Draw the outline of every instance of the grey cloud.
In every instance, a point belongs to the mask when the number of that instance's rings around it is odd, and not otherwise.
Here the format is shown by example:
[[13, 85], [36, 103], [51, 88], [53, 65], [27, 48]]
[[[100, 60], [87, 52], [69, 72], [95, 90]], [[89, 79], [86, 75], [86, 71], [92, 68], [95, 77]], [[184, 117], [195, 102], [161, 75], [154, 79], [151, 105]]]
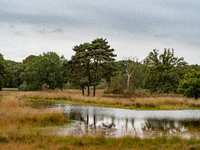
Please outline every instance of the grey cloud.
[[[44, 27], [44, 28], [37, 30], [36, 30], [37, 33], [44, 34], [57, 33], [61, 34], [62, 32], [63, 34], [64, 30], [60, 28], [55, 28], [54, 30], [48, 29]], [[35, 33], [35, 30], [33, 30], [34, 31]]]
[[[78, 1], [74, 2], [66, 1], [68, 2], [61, 1], [57, 1], [61, 3], [66, 7], [66, 11], [70, 9], [70, 13], [65, 13], [61, 8], [60, 12], [47, 14], [47, 13], [40, 14], [36, 13], [17, 13], [7, 12], [0, 16], [3, 20], [12, 22], [34, 24], [43, 25], [45, 24], [53, 26], [74, 27], [91, 27], [98, 26], [101, 28], [110, 28], [119, 30], [123, 30], [134, 34], [137, 33], [145, 33], [154, 32], [154, 29], [160, 26], [165, 27], [165, 31], [170, 29], [177, 30], [176, 26], [184, 25], [189, 27], [195, 25], [190, 21], [184, 22], [186, 18], [182, 17], [183, 9], [176, 9], [175, 5], [170, 6], [172, 2], [166, 2], [164, 7], [161, 2], [157, 1], [153, 2], [150, 6], [147, 2], [133, 1], [135, 2], [126, 0], [122, 2], [118, 0], [114, 2], [115, 1], [90, 2], [92, 1], [82, 2]], [[152, 8], [148, 8], [155, 5], [157, 6], [157, 10], [150, 9]], [[179, 14], [175, 21], [172, 16], [176, 16], [177, 11]], [[53, 5], [52, 1], [50, 1], [49, 7]], [[164, 9], [165, 7], [169, 7], [173, 7], [170, 9]], [[48, 12], [48, 6], [45, 11], [43, 12]], [[168, 13], [168, 18], [164, 15]], [[196, 22], [200, 22], [197, 17]], [[35, 8], [35, 12], [37, 12], [37, 8]], [[168, 10], [170, 12], [165, 12]], [[170, 10], [174, 11], [172, 13]], [[189, 19], [186, 14], [187, 19]], [[44, 2], [43, 5], [44, 8]]]
[[11, 24], [10, 27], [11, 28], [15, 28], [16, 26]]
[[64, 32], [63, 29], [59, 28], [56, 28], [56, 29], [51, 32], [54, 33], [63, 33]]
[[45, 34], [46, 32], [46, 30], [44, 28], [36, 31], [41, 34]]
[[[48, 2], [44, 1], [32, 1], [20, 0], [16, 1], [8, 0], [2, 0], [0, 8], [0, 23], [6, 23], [10, 25], [16, 26], [16, 31], [19, 24], [31, 26], [32, 32], [39, 33], [35, 35], [45, 34], [45, 37], [50, 38], [50, 33], [55, 35], [60, 33], [59, 38], [66, 38], [69, 36], [75, 40], [80, 39], [80, 37], [94, 37], [95, 38], [99, 36], [110, 37], [114, 39], [126, 41], [124, 39], [132, 37], [129, 41], [146, 39], [146, 42], [152, 43], [152, 39], [161, 43], [167, 43], [172, 44], [176, 43], [184, 45], [199, 46], [199, 36], [195, 36], [200, 33], [200, 19], [198, 15], [200, 14], [200, 4], [199, 0], [175, 0], [142, 0], [122, 0], [100, 0], [95, 1], [93, 0], [87, 0], [83, 1], [79, 0], [74, 1], [68, 0], [48, 0]], [[70, 30], [70, 33], [66, 36], [65, 31], [67, 34]], [[118, 46], [123, 48], [124, 46]]]
[[2, 22], [13, 23], [30, 24], [40, 25], [43, 24], [56, 24], [54, 23], [60, 24], [68, 22], [70, 23], [72, 19], [63, 18], [58, 16], [54, 16], [48, 15], [50, 16], [44, 15], [32, 15], [26, 14], [28, 15], [22, 14], [7, 13], [3, 13], [0, 15], [1, 21]]
[[13, 34], [16, 36], [20, 36], [24, 35], [20, 32], [18, 31]]

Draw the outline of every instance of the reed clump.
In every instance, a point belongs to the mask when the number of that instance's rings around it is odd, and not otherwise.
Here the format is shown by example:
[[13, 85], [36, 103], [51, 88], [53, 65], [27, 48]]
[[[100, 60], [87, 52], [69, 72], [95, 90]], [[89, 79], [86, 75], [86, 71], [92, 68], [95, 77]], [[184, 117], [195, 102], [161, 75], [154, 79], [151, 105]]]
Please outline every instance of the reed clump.
[[36, 109], [32, 108], [26, 101], [21, 100], [11, 97], [10, 98], [2, 99], [0, 102], [0, 133], [1, 141], [7, 137], [12, 140], [15, 140], [21, 138], [28, 133], [30, 133], [36, 129], [36, 127], [41, 127], [53, 125], [62, 125], [68, 123], [68, 118], [63, 113], [61, 109], [44, 109], [46, 108]]
[[53, 124], [56, 123], [61, 124], [68, 121], [67, 120], [66, 116], [62, 113], [62, 110], [57, 108], [55, 109], [34, 109], [30, 106], [24, 101], [16, 99], [12, 98], [14, 99], [5, 99], [0, 102], [0, 114], [1, 122], [5, 122], [9, 121], [9, 123], [16, 123], [16, 121], [21, 122], [24, 124], [30, 124], [38, 126], [44, 126], [49, 125], [49, 123]]

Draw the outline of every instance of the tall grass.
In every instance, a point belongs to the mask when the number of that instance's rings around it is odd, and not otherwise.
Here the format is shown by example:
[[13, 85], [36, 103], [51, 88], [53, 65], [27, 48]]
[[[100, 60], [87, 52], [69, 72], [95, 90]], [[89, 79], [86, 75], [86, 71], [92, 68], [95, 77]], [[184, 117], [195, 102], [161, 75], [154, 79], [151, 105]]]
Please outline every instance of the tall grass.
[[0, 101], [0, 136], [5, 135], [12, 139], [15, 139], [20, 137], [24, 135], [23, 134], [27, 132], [30, 132], [35, 129], [31, 127], [37, 127], [53, 125], [60, 125], [65, 124], [69, 121], [68, 120], [63, 113], [61, 109], [34, 109], [29, 106], [26, 102], [12, 97], [10, 98], [7, 97], [5, 100], [5, 98]]
[[101, 93], [101, 90], [97, 90], [97, 95], [96, 97], [90, 96], [85, 96], [81, 95], [81, 91], [79, 90], [73, 90], [67, 92], [63, 91], [47, 92], [16, 92], [14, 95], [16, 98], [28, 100], [50, 101], [56, 101], [60, 103], [80, 104], [85, 105], [105, 106], [110, 107], [126, 108], [131, 109], [185, 109], [200, 109], [200, 100], [195, 100], [191, 98], [187, 98], [177, 94], [168, 94], [170, 95], [164, 94], [155, 94], [151, 96], [147, 95], [143, 96], [141, 96], [141, 91], [139, 94], [139, 92], [135, 95], [129, 96], [127, 97], [123, 95], [119, 95], [109, 94], [109, 95]]

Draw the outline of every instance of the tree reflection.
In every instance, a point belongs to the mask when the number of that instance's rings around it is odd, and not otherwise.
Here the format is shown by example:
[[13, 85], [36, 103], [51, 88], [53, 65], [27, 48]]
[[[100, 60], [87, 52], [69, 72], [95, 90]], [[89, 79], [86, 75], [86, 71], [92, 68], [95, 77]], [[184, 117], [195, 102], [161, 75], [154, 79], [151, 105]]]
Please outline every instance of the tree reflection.
[[147, 137], [151, 137], [154, 133], [158, 135], [158, 134], [163, 133], [160, 135], [166, 135], [166, 134], [170, 135], [174, 134], [176, 137], [175, 133], [184, 133], [187, 131], [191, 133], [197, 131], [199, 134], [200, 128], [200, 120], [184, 120], [162, 119], [142, 119], [126, 117], [122, 118], [123, 117], [119, 118], [116, 116], [109, 116], [105, 114], [99, 114], [95, 110], [91, 111], [88, 110], [84, 111], [77, 109], [73, 109], [73, 108], [69, 110], [68, 115], [71, 119], [76, 120], [81, 122], [80, 125], [82, 125], [82, 130], [87, 134], [94, 134], [94, 135], [101, 132], [101, 134], [108, 136], [116, 136], [114, 137], [126, 136], [141, 137], [141, 138], [145, 137], [146, 134], [150, 135]]
[[102, 123], [102, 125], [103, 127], [111, 129], [111, 128], [116, 126], [114, 122], [115, 118], [113, 117], [111, 117], [111, 123], [109, 124]]
[[188, 129], [196, 129], [200, 130], [200, 121], [192, 120], [183, 120], [179, 121], [173, 120], [164, 119], [160, 120], [156, 119], [150, 119], [146, 120], [144, 124], [142, 126], [142, 130], [155, 131], [163, 131], [167, 130], [166, 131], [170, 129], [171, 130], [175, 129], [174, 132], [175, 130], [180, 132], [184, 131], [182, 130], [183, 128]]

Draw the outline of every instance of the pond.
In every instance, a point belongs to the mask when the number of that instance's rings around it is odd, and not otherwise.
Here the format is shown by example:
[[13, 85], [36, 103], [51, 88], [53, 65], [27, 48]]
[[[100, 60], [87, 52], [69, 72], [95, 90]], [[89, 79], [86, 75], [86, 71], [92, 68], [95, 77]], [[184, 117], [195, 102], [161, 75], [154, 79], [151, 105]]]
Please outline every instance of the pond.
[[68, 135], [73, 135], [78, 136], [85, 135], [89, 135], [93, 136], [98, 135], [102, 135], [108, 137], [122, 137], [127, 136], [145, 138], [153, 138], [164, 135], [168, 137], [177, 136], [184, 138], [190, 138], [192, 137], [200, 139], [200, 110], [166, 110], [162, 111], [158, 110], [132, 110], [112, 108], [104, 107], [84, 106], [63, 104], [56, 104], [53, 106], [62, 108], [63, 112], [67, 114], [69, 118], [75, 121], [72, 125], [68, 125], [61, 127], [59, 127], [58, 134], [63, 136]]

